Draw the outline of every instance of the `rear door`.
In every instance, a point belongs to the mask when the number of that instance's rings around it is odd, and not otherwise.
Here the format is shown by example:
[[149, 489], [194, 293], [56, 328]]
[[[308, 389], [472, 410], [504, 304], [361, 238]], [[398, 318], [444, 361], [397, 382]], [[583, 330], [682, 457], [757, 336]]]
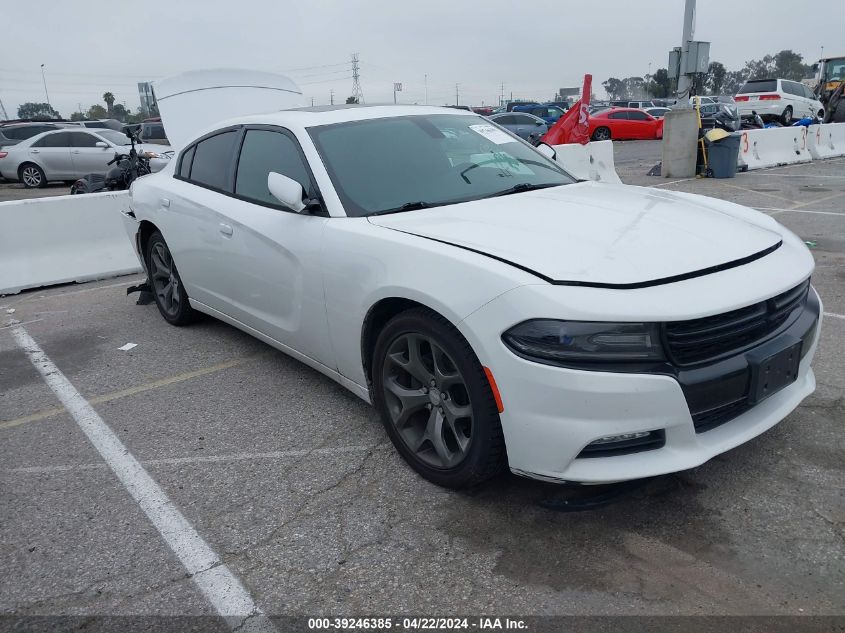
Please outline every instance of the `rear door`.
[[72, 145], [71, 154], [74, 171], [78, 178], [91, 173], [104, 174], [109, 168], [108, 162], [114, 158], [115, 148], [110, 146], [106, 148], [97, 147], [96, 143], [105, 141], [88, 132], [80, 131], [76, 132], [70, 132]]
[[75, 178], [71, 155], [71, 132], [57, 132], [48, 134], [37, 141], [29, 148], [28, 153], [34, 161], [44, 169], [47, 180], [58, 180]]
[[631, 139], [631, 129], [628, 120], [627, 112], [623, 111], [619, 112], [612, 112], [608, 114], [609, 124], [611, 131], [611, 137], [615, 140]]

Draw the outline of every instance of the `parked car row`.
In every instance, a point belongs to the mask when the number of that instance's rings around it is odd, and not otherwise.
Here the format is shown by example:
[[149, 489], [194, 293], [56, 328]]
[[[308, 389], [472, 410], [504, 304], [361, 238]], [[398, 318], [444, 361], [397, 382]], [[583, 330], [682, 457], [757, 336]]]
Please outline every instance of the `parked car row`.
[[[72, 181], [91, 173], [106, 173], [109, 163], [116, 153], [125, 153], [131, 141], [124, 133], [109, 129], [85, 129], [66, 127], [41, 132], [12, 146], [0, 149], [0, 175], [7, 180], [20, 181], [28, 188], [45, 187], [49, 181]], [[152, 171], [159, 171], [170, 159], [170, 146], [144, 144], [137, 146], [138, 151], [147, 153]]]
[[64, 128], [109, 129], [117, 131], [139, 130], [138, 138], [143, 142], [165, 145], [169, 144], [160, 118], [146, 120], [142, 123], [126, 125], [114, 119], [75, 121], [19, 121], [0, 123], [0, 148], [12, 146], [43, 132]]

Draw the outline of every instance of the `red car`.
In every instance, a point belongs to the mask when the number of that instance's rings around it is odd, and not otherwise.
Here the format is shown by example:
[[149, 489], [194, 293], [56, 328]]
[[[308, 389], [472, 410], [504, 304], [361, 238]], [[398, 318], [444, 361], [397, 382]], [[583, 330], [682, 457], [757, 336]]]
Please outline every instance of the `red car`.
[[613, 139], [617, 140], [628, 139], [661, 139], [663, 135], [663, 118], [658, 119], [639, 109], [631, 108], [611, 108], [589, 115], [589, 133], [592, 140], [597, 141]]

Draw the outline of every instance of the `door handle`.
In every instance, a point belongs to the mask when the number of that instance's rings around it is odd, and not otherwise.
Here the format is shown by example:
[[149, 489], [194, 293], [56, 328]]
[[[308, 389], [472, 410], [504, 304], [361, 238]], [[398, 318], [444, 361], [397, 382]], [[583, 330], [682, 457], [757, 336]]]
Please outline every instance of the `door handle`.
[[78, 150], [73, 150], [72, 153], [75, 154], [80, 154], [80, 151]]
[[170, 200], [167, 198], [162, 198], [160, 202], [162, 207], [169, 208], [170, 204]]
[[35, 154], [39, 153], [39, 150], [37, 149], [30, 149], [31, 153]]
[[227, 237], [231, 237], [233, 234], [233, 228], [229, 225], [223, 223], [219, 223], [219, 229], [221, 234]]

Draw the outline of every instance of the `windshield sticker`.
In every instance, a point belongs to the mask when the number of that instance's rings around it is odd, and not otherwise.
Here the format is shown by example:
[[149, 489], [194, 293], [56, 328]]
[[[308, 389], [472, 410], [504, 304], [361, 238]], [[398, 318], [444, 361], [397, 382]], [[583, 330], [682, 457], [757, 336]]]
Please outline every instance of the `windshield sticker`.
[[472, 130], [495, 144], [503, 144], [515, 142], [515, 139], [503, 131], [489, 124], [477, 124], [467, 126]]

